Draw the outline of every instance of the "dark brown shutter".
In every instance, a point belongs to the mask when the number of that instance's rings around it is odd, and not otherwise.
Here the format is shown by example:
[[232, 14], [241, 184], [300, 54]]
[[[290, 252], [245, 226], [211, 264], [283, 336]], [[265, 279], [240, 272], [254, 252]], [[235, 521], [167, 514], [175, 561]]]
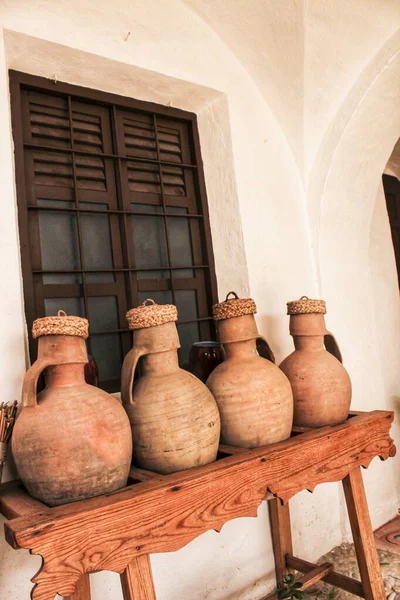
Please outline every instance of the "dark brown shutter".
[[[126, 310], [150, 297], [161, 303], [174, 302], [178, 307], [182, 365], [187, 365], [189, 349], [194, 340], [214, 338], [215, 333], [211, 317], [211, 305], [217, 298], [206, 200], [195, 120], [191, 114], [162, 107], [141, 103], [59, 83], [55, 86], [46, 80], [15, 73], [11, 77], [14, 138], [15, 142], [20, 234], [26, 238], [21, 245], [26, 311], [29, 329], [35, 317], [55, 314], [60, 307], [69, 313], [88, 317], [90, 324], [89, 351], [99, 363], [101, 386], [110, 391], [119, 389], [120, 370], [123, 357], [130, 347], [131, 341], [125, 318]], [[35, 357], [35, 345], [31, 339], [32, 361]]]

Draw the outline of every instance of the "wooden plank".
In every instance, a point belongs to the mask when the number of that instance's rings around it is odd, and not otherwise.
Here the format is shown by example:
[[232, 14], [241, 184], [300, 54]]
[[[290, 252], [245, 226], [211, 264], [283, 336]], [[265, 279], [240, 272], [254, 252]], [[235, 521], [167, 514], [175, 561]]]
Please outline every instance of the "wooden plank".
[[347, 506], [361, 579], [366, 600], [385, 600], [386, 596], [374, 538], [365, 492], [360, 468], [356, 467], [343, 481], [343, 484]]
[[[302, 583], [301, 591], [307, 589], [319, 581], [328, 574], [333, 571], [333, 565], [329, 563], [326, 563], [320, 566], [314, 566], [316, 567], [307, 573], [307, 574], [296, 580], [298, 583]], [[277, 592], [273, 592], [273, 593], [263, 597], [259, 600], [278, 600]]]
[[291, 570], [287, 568], [286, 560], [286, 554], [293, 554], [289, 506], [288, 504], [283, 505], [279, 499], [273, 498], [269, 503], [269, 509], [271, 529], [273, 547], [275, 563], [276, 582], [278, 587], [283, 581], [283, 577]]
[[124, 600], [156, 600], [156, 597], [152, 575], [151, 565], [149, 555], [141, 555], [131, 561], [124, 572], [121, 575], [121, 581]]
[[2, 483], [0, 483], [0, 497], [4, 492], [8, 491], [17, 487], [21, 487], [23, 482], [19, 479], [14, 479], [16, 480], [12, 480]]
[[141, 481], [161, 480], [164, 476], [155, 472], [147, 470], [132, 466], [129, 473], [129, 478], [134, 480]]
[[295, 435], [305, 433], [313, 430], [309, 427], [297, 426], [292, 426], [292, 435], [295, 434]]
[[309, 588], [332, 572], [334, 568], [333, 564], [329, 563], [325, 563], [320, 566], [315, 567], [315, 568], [304, 575], [298, 580], [302, 585], [302, 591]]
[[228, 445], [222, 444], [220, 444], [219, 447], [218, 451], [223, 454], [230, 455], [242, 455], [250, 452], [250, 450], [245, 448]]
[[4, 486], [0, 492], [0, 513], [8, 519], [12, 519], [34, 513], [46, 513], [49, 509], [46, 505], [33, 498], [22, 488], [10, 485], [8, 488]]
[[[332, 572], [321, 578], [321, 580], [335, 587], [337, 587], [357, 596], [364, 598], [363, 588], [360, 582], [347, 576], [334, 572]], [[306, 573], [314, 570], [318, 565], [309, 562], [291, 555], [286, 556], [286, 563], [289, 568]]]
[[65, 598], [65, 600], [91, 600], [90, 579], [89, 574], [85, 574], [78, 580], [75, 592], [71, 595]]
[[394, 414], [381, 410], [354, 417], [341, 425], [311, 431], [271, 446], [224, 458], [209, 465], [133, 485], [108, 495], [51, 509], [45, 514], [22, 517], [5, 523], [6, 538], [13, 547], [23, 547], [43, 556], [43, 568], [36, 577], [35, 600], [47, 600], [53, 592], [61, 590], [64, 595], [71, 594], [80, 575], [90, 571], [107, 570], [122, 572], [135, 557], [145, 554], [174, 551], [182, 547], [202, 533], [211, 529], [220, 530], [224, 523], [232, 519], [245, 516], [256, 516], [258, 507], [265, 496], [267, 489], [286, 501], [300, 490], [311, 488], [320, 483], [341, 480], [357, 465], [367, 465], [377, 455], [385, 459], [394, 454], [395, 447], [388, 433]]

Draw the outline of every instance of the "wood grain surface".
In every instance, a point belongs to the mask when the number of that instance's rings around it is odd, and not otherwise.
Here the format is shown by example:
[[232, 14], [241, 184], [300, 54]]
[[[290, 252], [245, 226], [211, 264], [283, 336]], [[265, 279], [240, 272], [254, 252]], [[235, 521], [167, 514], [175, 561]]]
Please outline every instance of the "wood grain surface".
[[371, 523], [362, 477], [360, 469], [356, 467], [343, 481], [343, 485], [349, 517], [361, 579], [366, 600], [385, 600], [386, 596]]
[[126, 569], [121, 575], [121, 579], [123, 595], [124, 600], [156, 600], [156, 598], [152, 575], [150, 560], [149, 555], [141, 555], [132, 560], [129, 564]]
[[394, 455], [396, 449], [389, 435], [393, 414], [381, 410], [352, 417], [341, 425], [306, 432], [280, 443], [229, 456], [209, 465], [135, 484], [109, 495], [50, 509], [45, 512], [21, 517], [5, 523], [6, 539], [15, 548], [27, 548], [44, 559], [42, 568], [34, 579], [36, 586], [32, 594], [33, 600], [53, 600], [55, 593], [66, 596], [73, 594], [78, 579], [86, 573], [101, 570], [110, 570], [122, 573], [135, 558], [157, 552], [167, 552], [179, 549], [208, 529], [220, 530], [226, 521], [243, 516], [256, 516], [258, 507], [268, 490], [285, 502], [302, 489], [313, 489], [317, 484], [341, 480], [357, 467], [367, 466], [376, 455], [384, 459]]

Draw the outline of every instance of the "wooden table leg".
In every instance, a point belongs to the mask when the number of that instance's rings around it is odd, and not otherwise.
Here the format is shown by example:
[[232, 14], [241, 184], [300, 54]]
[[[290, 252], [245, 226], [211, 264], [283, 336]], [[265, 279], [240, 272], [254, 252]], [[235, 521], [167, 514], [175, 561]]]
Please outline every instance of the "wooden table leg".
[[343, 481], [343, 485], [355, 548], [363, 588], [366, 600], [385, 600], [386, 596], [371, 523], [360, 467], [356, 467]]
[[149, 555], [142, 555], [134, 559], [133, 559], [126, 569], [121, 575], [121, 581], [124, 600], [156, 600], [156, 597], [153, 580], [150, 559]]
[[90, 581], [89, 574], [85, 574], [79, 579], [77, 584], [75, 593], [70, 596], [66, 597], [65, 600], [91, 600]]
[[275, 562], [275, 566], [277, 585], [282, 583], [284, 575], [291, 571], [286, 566], [286, 554], [293, 555], [289, 504], [283, 505], [278, 498], [274, 498], [268, 501], [269, 507], [271, 528], [273, 547]]

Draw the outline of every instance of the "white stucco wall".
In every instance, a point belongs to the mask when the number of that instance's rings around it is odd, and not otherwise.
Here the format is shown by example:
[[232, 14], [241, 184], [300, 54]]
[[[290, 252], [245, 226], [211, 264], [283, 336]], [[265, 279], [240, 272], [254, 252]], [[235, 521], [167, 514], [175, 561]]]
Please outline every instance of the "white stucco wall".
[[[26, 364], [25, 345], [26, 340], [19, 259], [7, 72], [10, 68], [102, 90], [191, 110], [198, 114], [220, 298], [231, 289], [250, 295], [257, 301], [259, 330], [267, 336], [279, 360], [292, 350], [284, 303], [301, 295], [320, 296], [328, 301], [327, 323], [339, 339], [354, 386], [354, 409], [386, 408], [398, 410], [400, 351], [398, 344], [400, 324], [398, 290], [384, 200], [377, 192], [381, 174], [400, 132], [400, 67], [396, 58], [399, 46], [399, 4], [394, 0], [372, 0], [349, 3], [344, 0], [294, 0], [237, 2], [200, 0], [100, 1], [4, 0], [0, 5], [0, 131], [0, 179], [2, 194], [0, 260], [8, 277], [0, 306], [0, 347], [3, 359], [0, 374], [4, 399], [18, 397]], [[151, 556], [158, 600], [254, 599], [262, 595], [272, 583], [273, 560], [265, 502], [257, 519], [241, 519], [226, 524], [220, 533], [208, 532], [175, 554]], [[312, 560], [349, 535], [341, 490], [336, 483], [299, 494], [291, 503], [295, 551]], [[377, 526], [395, 514], [400, 496], [398, 461], [374, 462], [365, 474], [373, 523]], [[0, 599], [27, 599], [31, 585], [29, 581], [41, 562], [24, 551], [16, 552], [0, 541]], [[94, 600], [122, 599], [117, 575], [104, 573], [92, 576]]]

